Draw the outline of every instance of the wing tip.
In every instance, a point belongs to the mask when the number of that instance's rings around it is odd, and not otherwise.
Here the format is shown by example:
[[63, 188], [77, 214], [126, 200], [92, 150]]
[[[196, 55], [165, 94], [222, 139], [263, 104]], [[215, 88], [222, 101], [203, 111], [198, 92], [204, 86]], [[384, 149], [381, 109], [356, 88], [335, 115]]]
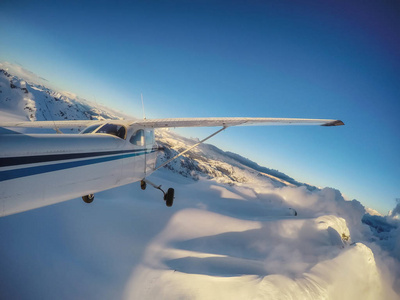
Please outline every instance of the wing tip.
[[320, 126], [338, 126], [345, 125], [343, 121], [339, 120], [334, 120], [334, 121], [323, 124]]

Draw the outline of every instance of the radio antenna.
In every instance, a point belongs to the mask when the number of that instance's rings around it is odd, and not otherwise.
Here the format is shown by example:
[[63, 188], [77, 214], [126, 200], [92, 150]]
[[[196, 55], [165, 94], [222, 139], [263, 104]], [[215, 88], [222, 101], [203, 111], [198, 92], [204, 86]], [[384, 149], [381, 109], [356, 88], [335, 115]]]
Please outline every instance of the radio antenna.
[[146, 119], [145, 112], [144, 104], [142, 92], [141, 95], [141, 100], [142, 104], [143, 116], [144, 121]]
[[64, 133], [60, 131], [56, 125], [55, 121], [50, 110], [49, 109], [48, 104], [47, 106], [47, 101], [45, 100], [44, 102], [50, 117], [53, 122], [54, 126], [54, 130], [55, 130], [57, 134], [62, 134]]

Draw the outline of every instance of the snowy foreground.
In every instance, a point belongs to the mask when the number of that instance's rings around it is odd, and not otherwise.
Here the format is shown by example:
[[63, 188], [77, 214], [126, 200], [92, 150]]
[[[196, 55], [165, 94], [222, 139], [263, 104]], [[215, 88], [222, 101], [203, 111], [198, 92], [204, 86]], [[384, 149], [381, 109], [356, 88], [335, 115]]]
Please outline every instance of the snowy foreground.
[[[158, 190], [141, 191], [139, 185], [130, 185], [98, 194], [93, 204], [88, 205], [77, 199], [0, 219], [0, 233], [2, 237], [0, 283], [2, 299], [257, 299], [396, 299], [388, 263], [392, 258], [375, 255], [365, 242], [359, 241], [368, 229], [359, 222], [362, 213], [349, 202], [344, 201], [336, 190], [327, 189], [317, 192], [309, 192], [304, 188], [261, 186], [255, 187], [251, 184], [225, 185], [212, 180], [193, 181], [165, 169], [151, 178], [165, 186], [175, 186], [177, 200], [172, 208], [164, 207]], [[296, 208], [300, 214], [295, 217], [285, 208], [289, 205]], [[384, 255], [377, 248], [377, 255]]]
[[[330, 188], [320, 189], [302, 184], [279, 172], [261, 167], [235, 154], [224, 152], [210, 145], [203, 145], [183, 158], [150, 176], [151, 180], [166, 188], [174, 186], [176, 199], [173, 208], [167, 208], [163, 202], [161, 192], [151, 188], [142, 191], [138, 183], [99, 193], [91, 205], [78, 199], [18, 214], [0, 218], [0, 299], [400, 299], [400, 227], [395, 208], [391, 216], [370, 216], [358, 201], [345, 201], [339, 191]], [[41, 86], [26, 83], [15, 77], [8, 77], [1, 73], [0, 118], [45, 119], [51, 114], [56, 119], [80, 115], [101, 119], [116, 112], [97, 111], [88, 104], [59, 95]], [[167, 159], [178, 150], [196, 142], [167, 131], [159, 131], [158, 141], [167, 147], [159, 159]], [[8, 80], [14, 80], [14, 88], [10, 87]]]

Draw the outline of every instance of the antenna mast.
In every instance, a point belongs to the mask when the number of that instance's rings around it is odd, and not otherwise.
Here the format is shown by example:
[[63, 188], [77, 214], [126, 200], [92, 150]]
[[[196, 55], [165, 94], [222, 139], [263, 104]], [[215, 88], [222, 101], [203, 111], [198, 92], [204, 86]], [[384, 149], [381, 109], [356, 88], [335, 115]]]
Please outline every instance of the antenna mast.
[[141, 100], [142, 104], [143, 116], [144, 121], [146, 119], [145, 112], [145, 108], [144, 107], [143, 96], [141, 92]]

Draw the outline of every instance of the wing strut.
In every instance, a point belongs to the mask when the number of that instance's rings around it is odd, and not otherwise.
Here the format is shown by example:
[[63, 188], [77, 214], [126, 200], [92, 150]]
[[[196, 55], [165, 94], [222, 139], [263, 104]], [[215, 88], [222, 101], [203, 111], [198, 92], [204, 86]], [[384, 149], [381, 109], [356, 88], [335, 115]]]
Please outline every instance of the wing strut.
[[187, 152], [201, 144], [207, 140], [221, 132], [227, 128], [229, 127], [227, 126], [225, 126], [216, 132], [205, 138], [199, 142], [182, 152], [170, 159], [160, 165], [153, 170], [155, 171], [163, 167], [172, 161], [181, 156]]

